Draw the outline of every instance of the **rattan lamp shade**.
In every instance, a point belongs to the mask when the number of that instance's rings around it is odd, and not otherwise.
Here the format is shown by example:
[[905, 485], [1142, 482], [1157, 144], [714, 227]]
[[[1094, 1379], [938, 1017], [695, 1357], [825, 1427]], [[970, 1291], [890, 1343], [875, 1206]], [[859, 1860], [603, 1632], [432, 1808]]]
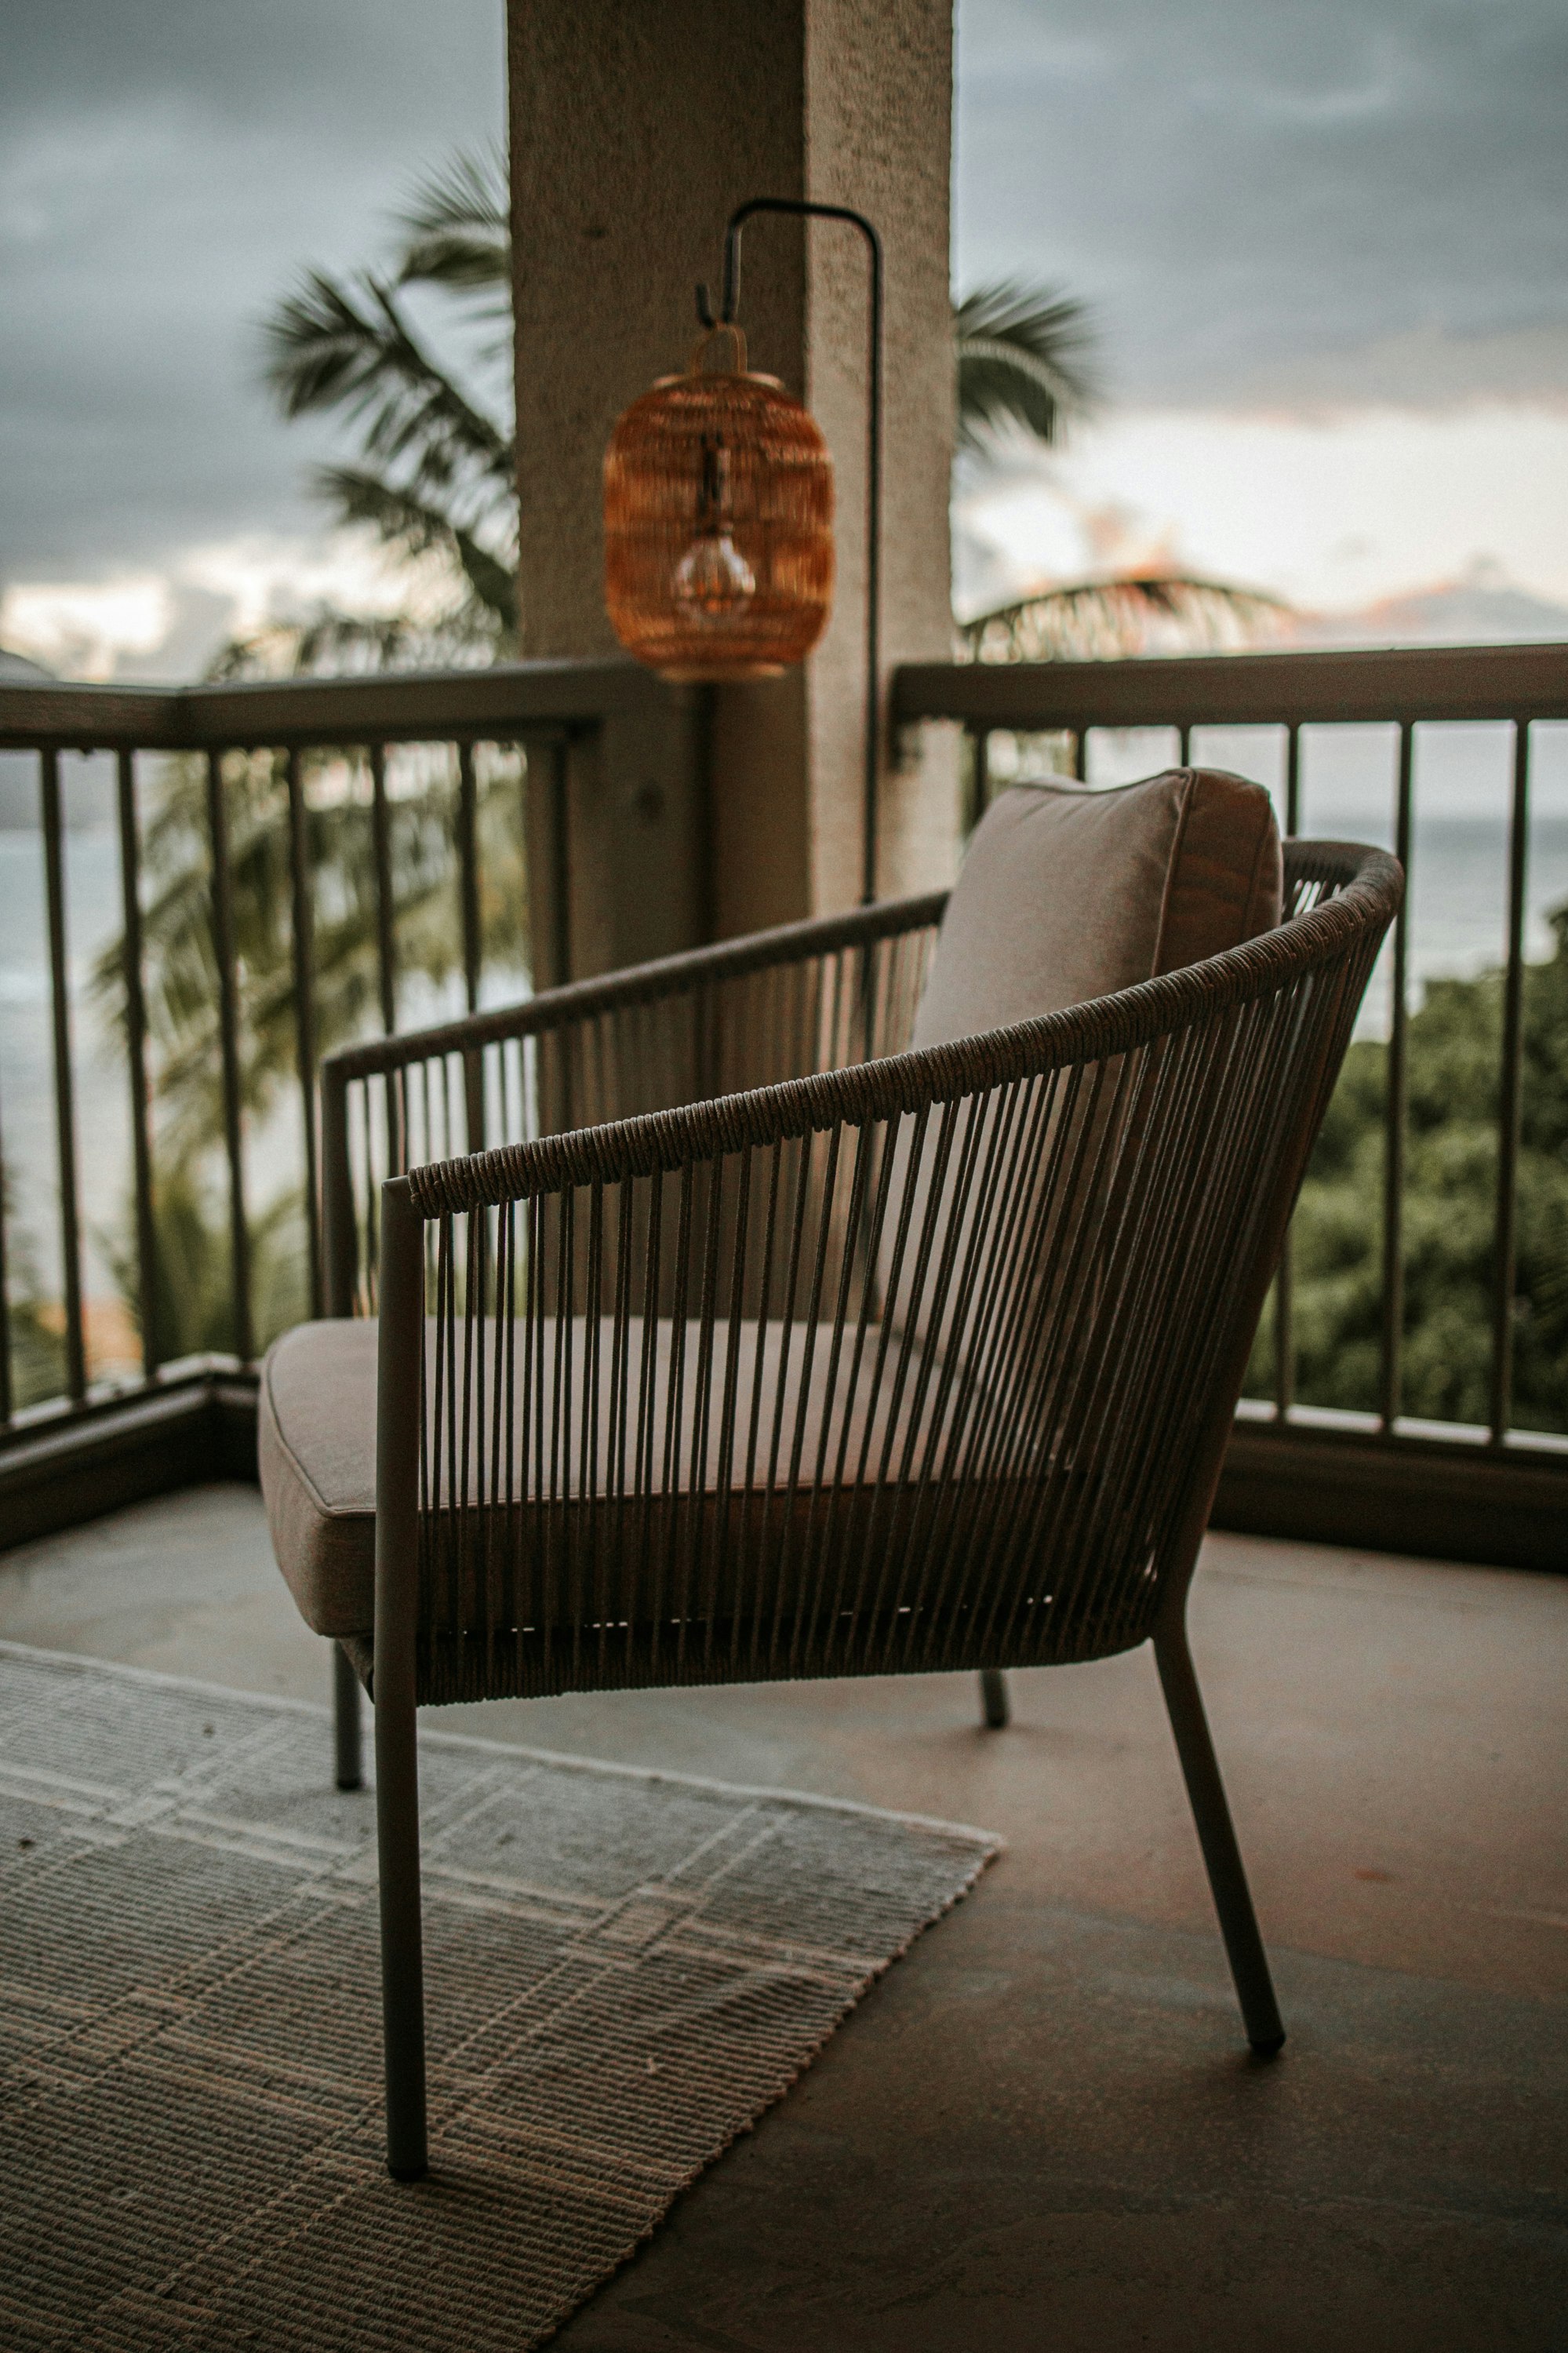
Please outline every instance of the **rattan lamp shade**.
[[[626, 410], [613, 431], [605, 461], [605, 604], [619, 641], [637, 658], [673, 681], [718, 682], [773, 675], [806, 656], [820, 638], [830, 612], [834, 579], [833, 465], [821, 433], [805, 407], [771, 376], [747, 372], [744, 336], [727, 324], [704, 339], [687, 375], [662, 379]], [[707, 364], [723, 345], [733, 364], [721, 369]]]

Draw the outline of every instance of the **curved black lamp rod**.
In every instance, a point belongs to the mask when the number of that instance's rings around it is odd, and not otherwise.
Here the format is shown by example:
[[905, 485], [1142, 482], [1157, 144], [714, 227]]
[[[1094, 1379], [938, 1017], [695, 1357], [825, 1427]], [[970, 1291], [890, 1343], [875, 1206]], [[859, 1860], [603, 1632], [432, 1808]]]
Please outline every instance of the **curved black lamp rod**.
[[881, 426], [883, 364], [883, 256], [879, 232], [864, 215], [849, 207], [783, 197], [758, 197], [742, 204], [731, 216], [726, 228], [721, 311], [715, 319], [707, 283], [697, 285], [698, 318], [706, 328], [734, 322], [739, 301], [742, 231], [749, 218], [765, 213], [844, 222], [858, 230], [867, 244], [869, 268], [867, 492], [866, 653], [867, 681], [862, 822], [862, 904], [871, 904], [876, 898], [880, 734], [879, 623], [881, 512]]

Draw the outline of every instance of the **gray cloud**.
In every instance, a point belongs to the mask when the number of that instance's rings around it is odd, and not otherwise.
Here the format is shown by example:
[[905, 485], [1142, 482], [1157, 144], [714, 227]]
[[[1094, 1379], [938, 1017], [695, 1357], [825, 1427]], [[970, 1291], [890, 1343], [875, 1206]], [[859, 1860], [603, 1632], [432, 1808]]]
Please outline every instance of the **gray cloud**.
[[[1568, 8], [1553, 0], [961, 0], [957, 273], [964, 281], [1009, 270], [1062, 278], [1101, 311], [1114, 388], [1123, 396], [1164, 401], [1415, 400], [1568, 391], [1568, 147], [1559, 120], [1568, 79]], [[459, 143], [495, 137], [503, 121], [503, 0], [5, 0], [0, 39], [0, 585], [159, 564], [191, 542], [310, 524], [300, 481], [318, 438], [279, 424], [254, 386], [254, 321], [305, 259], [350, 266], [375, 248], [383, 214], [417, 170]]]
[[1048, 273], [1098, 303], [1116, 389], [1125, 396], [1163, 401], [1408, 398], [1423, 405], [1489, 392], [1561, 395], [1568, 379], [1568, 151], [1562, 110], [1568, 81], [1568, 9], [1555, 0], [961, 0], [957, 274]]
[[351, 265], [376, 248], [383, 213], [424, 164], [500, 133], [504, 113], [501, 0], [53, 0], [44, 8], [9, 0], [0, 98], [0, 580], [82, 575], [121, 564], [155, 563], [172, 546], [258, 529], [299, 529], [313, 520], [298, 489], [312, 437], [277, 422], [255, 387], [254, 321], [305, 259]]
[[43, 7], [11, 0], [5, 14], [5, 72], [0, 87], [0, 121], [76, 120], [108, 105], [135, 113], [174, 100], [187, 102], [214, 121], [246, 124], [259, 119], [364, 150], [423, 136], [443, 109], [485, 107], [488, 119], [498, 107], [503, 9], [466, 0], [418, 5], [418, 0], [52, 0]]

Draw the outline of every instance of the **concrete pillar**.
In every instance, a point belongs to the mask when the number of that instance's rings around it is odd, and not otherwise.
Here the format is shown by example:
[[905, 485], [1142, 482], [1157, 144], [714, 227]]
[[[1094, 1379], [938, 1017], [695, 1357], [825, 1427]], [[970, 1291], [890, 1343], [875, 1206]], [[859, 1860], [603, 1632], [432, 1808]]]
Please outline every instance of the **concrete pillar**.
[[[601, 456], [616, 416], [658, 375], [683, 367], [696, 334], [693, 282], [718, 283], [723, 223], [749, 195], [802, 195], [859, 206], [882, 228], [887, 258], [888, 392], [885, 427], [884, 663], [945, 658], [950, 649], [948, 506], [954, 393], [948, 311], [952, 0], [509, 0], [523, 652], [531, 657], [595, 657], [616, 649], [603, 607]], [[838, 591], [827, 637], [802, 671], [716, 695], [710, 744], [712, 871], [707, 904], [721, 935], [852, 903], [858, 895], [864, 608], [865, 270], [861, 241], [847, 228], [763, 219], [747, 227], [742, 309], [753, 365], [777, 375], [812, 406], [834, 451], [838, 491]], [[901, 765], [892, 745], [882, 796], [881, 896], [948, 877], [957, 840], [956, 761], [942, 744]]]

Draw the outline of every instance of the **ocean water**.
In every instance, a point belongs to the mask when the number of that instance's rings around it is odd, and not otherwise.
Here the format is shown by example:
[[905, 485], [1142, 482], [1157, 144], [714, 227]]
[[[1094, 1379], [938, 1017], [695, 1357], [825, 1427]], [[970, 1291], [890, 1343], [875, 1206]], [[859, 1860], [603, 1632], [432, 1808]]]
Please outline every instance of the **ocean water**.
[[[1440, 725], [1416, 731], [1410, 895], [1410, 965], [1415, 1002], [1431, 977], [1472, 975], [1502, 960], [1506, 946], [1511, 736], [1507, 727]], [[47, 939], [41, 836], [35, 828], [0, 830], [0, 1144], [5, 1173], [9, 1279], [54, 1293], [58, 1282], [58, 1189]], [[121, 892], [117, 838], [106, 824], [89, 821], [66, 834], [65, 873], [85, 1288], [90, 1299], [112, 1296], [111, 1233], [122, 1222], [130, 1179], [129, 1106], [124, 1062], [115, 1034], [88, 994], [92, 965], [121, 931]], [[1394, 845], [1397, 742], [1392, 728], [1326, 727], [1302, 731], [1302, 832]], [[1551, 953], [1550, 911], [1568, 902], [1568, 724], [1533, 730], [1526, 955], [1538, 959]], [[1195, 731], [1192, 758], [1255, 776], [1283, 800], [1284, 740], [1279, 729]], [[1175, 739], [1163, 730], [1096, 733], [1087, 748], [1089, 782], [1109, 786], [1147, 774], [1175, 758]], [[247, 1194], [257, 1209], [291, 1180], [300, 1160], [297, 1113], [288, 1103], [266, 1129], [247, 1137]], [[993, 773], [1037, 773], [1048, 757], [1043, 740], [996, 738], [993, 746]], [[1361, 1035], [1385, 1035], [1390, 1013], [1386, 952], [1363, 1009]], [[486, 988], [487, 998], [516, 994], [517, 977]], [[447, 1009], [434, 1003], [409, 1008], [409, 1018], [430, 1018]], [[104, 803], [78, 805], [90, 819]]]

